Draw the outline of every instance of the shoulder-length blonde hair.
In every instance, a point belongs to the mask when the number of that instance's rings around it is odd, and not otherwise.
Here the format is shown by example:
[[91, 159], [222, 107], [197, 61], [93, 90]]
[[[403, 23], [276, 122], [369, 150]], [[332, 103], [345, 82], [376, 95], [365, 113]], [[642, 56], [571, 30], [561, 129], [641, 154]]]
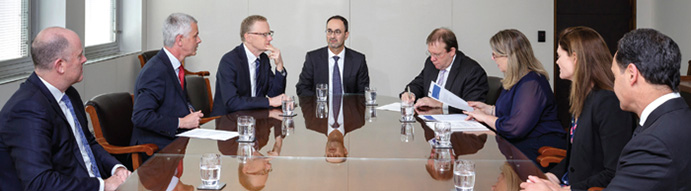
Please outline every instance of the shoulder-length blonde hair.
[[549, 80], [549, 76], [538, 59], [534, 55], [531, 44], [525, 35], [516, 29], [508, 29], [506, 30], [502, 30], [490, 38], [490, 45], [492, 50], [500, 56], [508, 58], [506, 71], [502, 83], [503, 88], [507, 90], [513, 86], [524, 76], [531, 71], [535, 72], [544, 76]]
[[576, 56], [575, 67], [571, 87], [569, 101], [571, 106], [569, 112], [577, 118], [581, 114], [585, 100], [593, 88], [608, 90], [612, 90], [614, 77], [610, 69], [612, 61], [612, 57], [606, 44], [601, 35], [591, 28], [582, 26], [566, 28], [559, 34], [559, 46], [571, 57]]

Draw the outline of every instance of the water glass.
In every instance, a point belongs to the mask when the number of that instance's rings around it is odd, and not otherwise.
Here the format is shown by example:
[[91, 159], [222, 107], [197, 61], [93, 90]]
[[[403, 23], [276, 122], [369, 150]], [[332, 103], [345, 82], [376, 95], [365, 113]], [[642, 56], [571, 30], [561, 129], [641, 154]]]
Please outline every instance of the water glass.
[[413, 102], [401, 102], [401, 113], [402, 117], [401, 121], [408, 122], [413, 122], [414, 120], [413, 114], [414, 114], [414, 106]]
[[365, 94], [366, 104], [369, 105], [376, 105], [376, 98], [377, 94], [376, 92], [376, 88], [370, 87], [365, 87]]
[[434, 163], [434, 169], [439, 172], [450, 172], [452, 169], [454, 162], [453, 158], [454, 158], [453, 154], [450, 148], [445, 148], [441, 149], [435, 148], [434, 157], [433, 155]]
[[472, 191], [474, 187], [475, 179], [475, 162], [468, 160], [456, 159], [454, 166], [454, 181], [455, 187], [457, 191]]
[[317, 101], [327, 101], [328, 93], [328, 84], [320, 83], [321, 84], [317, 84], [316, 89]]
[[246, 163], [250, 157], [251, 158], [253, 156], [253, 152], [255, 152], [254, 143], [241, 142], [238, 144], [237, 157], [238, 161], [241, 163]]
[[377, 111], [375, 107], [373, 106], [367, 106], [366, 109], [367, 109], [367, 113], [365, 115], [365, 121], [369, 122], [373, 122], [376, 121], [377, 117]]
[[284, 117], [282, 121], [282, 126], [281, 131], [283, 136], [288, 136], [294, 132], [294, 122], [292, 117]]
[[325, 102], [317, 102], [316, 109], [316, 117], [319, 119], [323, 119], [328, 117], [329, 111], [328, 104]]
[[255, 119], [251, 116], [239, 116], [237, 120], [237, 124], [239, 136], [238, 142], [250, 142], [254, 141], [255, 135]]
[[221, 171], [221, 155], [214, 153], [206, 153], [201, 156], [200, 165], [200, 173], [203, 187], [213, 188], [214, 187], [218, 187]]
[[413, 123], [401, 123], [401, 142], [405, 142], [405, 143], [414, 141], [414, 127]]
[[436, 122], [434, 128], [435, 136], [438, 146], [437, 144], [438, 147], [447, 148], [451, 147], [450, 136], [451, 138], [451, 126], [449, 122]]
[[293, 114], [295, 104], [294, 100], [294, 96], [283, 96], [282, 101], [282, 106], [283, 116], [292, 116]]

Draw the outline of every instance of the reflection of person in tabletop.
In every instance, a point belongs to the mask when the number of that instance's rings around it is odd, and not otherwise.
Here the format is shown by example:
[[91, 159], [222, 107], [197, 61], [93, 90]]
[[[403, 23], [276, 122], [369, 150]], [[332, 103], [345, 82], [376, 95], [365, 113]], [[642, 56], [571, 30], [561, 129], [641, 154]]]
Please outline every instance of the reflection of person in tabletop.
[[[165, 150], [166, 155], [157, 155], [148, 159], [146, 164], [137, 169], [138, 176], [142, 185], [147, 189], [156, 191], [161, 190], [171, 191], [194, 190], [194, 186], [182, 183], [180, 179], [183, 173], [183, 160], [185, 149]], [[189, 138], [183, 138], [181, 137], [170, 143], [166, 148], [186, 148]]]
[[325, 134], [327, 137], [325, 152], [327, 162], [334, 163], [341, 163], [346, 161], [348, 151], [344, 144], [344, 136], [348, 133], [363, 126], [365, 122], [364, 120], [365, 104], [364, 96], [358, 95], [351, 95], [339, 96], [329, 95], [329, 110], [327, 118], [317, 118], [316, 107], [316, 97], [300, 97], [300, 105], [305, 121], [306, 128]]
[[541, 169], [536, 165], [538, 164], [533, 163], [531, 159], [526, 156], [520, 148], [516, 147], [508, 141], [498, 136], [497, 135], [496, 139], [500, 152], [504, 155], [506, 159], [508, 164], [512, 167], [514, 171], [518, 176], [520, 180], [527, 180], [529, 176], [536, 176], [542, 178], [546, 178]]
[[[281, 151], [283, 139], [281, 132], [281, 113], [280, 109], [273, 109], [269, 110], [261, 110], [239, 111], [223, 116], [216, 120], [216, 129], [220, 130], [237, 131], [237, 117], [245, 115], [252, 116], [255, 120], [255, 133], [256, 141], [251, 143], [238, 143], [236, 138], [225, 141], [218, 141], [218, 147], [220, 152], [225, 155], [243, 155], [237, 157], [243, 158], [238, 167], [238, 175], [240, 184], [245, 188], [249, 190], [260, 190], [264, 188], [269, 174], [272, 170], [272, 166], [270, 162], [272, 156], [279, 156]], [[271, 133], [273, 128], [275, 142], [271, 150], [267, 152], [268, 157], [259, 152], [269, 141]], [[248, 146], [248, 149], [238, 148]]]
[[522, 181], [511, 165], [507, 162], [505, 162], [500, 168], [501, 172], [498, 178], [497, 177], [497, 182], [492, 186], [492, 190], [495, 191], [519, 191], [520, 189], [520, 184]]

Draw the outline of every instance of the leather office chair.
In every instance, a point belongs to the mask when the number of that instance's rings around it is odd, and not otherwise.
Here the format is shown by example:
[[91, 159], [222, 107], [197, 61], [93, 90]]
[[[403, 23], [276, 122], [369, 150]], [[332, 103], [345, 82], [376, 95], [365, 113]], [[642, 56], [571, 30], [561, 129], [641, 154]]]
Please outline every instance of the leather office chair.
[[[193, 107], [198, 110], [201, 110], [205, 117], [200, 121], [200, 124], [203, 124], [216, 118], [214, 117], [209, 117], [213, 106], [213, 96], [211, 92], [210, 84], [209, 80], [204, 76], [210, 76], [210, 72], [206, 71], [192, 72], [186, 69], [185, 70], [185, 79], [187, 83], [187, 94]], [[141, 67], [145, 65], [147, 61], [157, 54], [159, 50], [149, 50], [141, 53], [138, 57], [139, 58]], [[182, 63], [183, 67], [185, 64], [183, 61]]]
[[142, 162], [140, 154], [145, 153], [150, 156], [159, 149], [155, 144], [146, 144], [130, 146], [132, 131], [134, 126], [131, 120], [133, 109], [133, 98], [131, 94], [127, 92], [121, 92], [119, 93], [110, 93], [98, 95], [87, 102], [85, 109], [89, 114], [93, 127], [96, 139], [101, 146], [108, 152], [113, 155], [123, 164], [132, 170], [136, 170], [140, 166]]
[[496, 101], [498, 98], [500, 94], [502, 89], [503, 89], [501, 79], [502, 81], [502, 78], [493, 76], [489, 76], [487, 77], [488, 79], [489, 91], [487, 94], [486, 104], [491, 105], [495, 105]]

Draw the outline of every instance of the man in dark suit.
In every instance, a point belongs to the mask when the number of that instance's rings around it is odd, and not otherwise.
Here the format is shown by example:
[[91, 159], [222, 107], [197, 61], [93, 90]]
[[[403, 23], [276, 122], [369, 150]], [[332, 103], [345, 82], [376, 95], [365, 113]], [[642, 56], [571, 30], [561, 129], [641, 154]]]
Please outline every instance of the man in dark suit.
[[82, 43], [76, 33], [68, 29], [57, 27], [42, 29], [31, 44], [31, 52], [35, 70], [6, 103], [0, 112], [0, 190], [114, 190], [130, 175], [129, 171], [99, 145], [88, 129], [83, 103], [78, 92], [72, 85], [83, 80], [82, 68], [86, 60], [83, 54]]
[[[348, 21], [340, 15], [330, 17], [327, 21], [326, 30], [326, 38], [328, 46], [307, 53], [298, 84], [296, 84], [296, 91], [299, 96], [314, 96], [316, 84], [329, 84], [329, 90], [341, 91], [339, 93], [363, 93], [365, 88], [369, 86], [369, 79], [368, 70], [364, 54], [362, 54], [354, 50], [345, 47], [344, 43], [347, 39], [349, 35], [348, 26]], [[340, 88], [340, 90], [335, 90], [334, 86], [335, 79], [338, 84], [335, 88]], [[334, 78], [334, 74], [341, 75]]]
[[[253, 15], [244, 19], [241, 24], [241, 38], [243, 43], [224, 55], [219, 64], [216, 77], [216, 92], [214, 98], [214, 104], [211, 116], [224, 115], [236, 111], [261, 108], [277, 107], [281, 105], [281, 99], [285, 90], [287, 72], [283, 66], [283, 62], [280, 51], [269, 43], [273, 40], [273, 34], [265, 17], [258, 15]], [[276, 72], [271, 71], [270, 57], [275, 62]], [[266, 51], [272, 52], [267, 56], [264, 52]]]
[[199, 126], [199, 122], [203, 114], [199, 111], [194, 111], [188, 100], [184, 78], [184, 69], [182, 63], [186, 57], [196, 55], [197, 46], [201, 41], [198, 30], [197, 22], [192, 16], [181, 13], [173, 13], [165, 20], [163, 28], [164, 46], [156, 55], [147, 62], [138, 75], [135, 86], [134, 97], [134, 105], [132, 119], [134, 126], [131, 142], [132, 145], [151, 143], [156, 144], [161, 150], [175, 139], [176, 134]]
[[[416, 99], [415, 108], [418, 109], [422, 107], [447, 110], [449, 106], [427, 96], [431, 81], [435, 82], [464, 100], [469, 101], [485, 101], [487, 93], [489, 89], [486, 72], [478, 63], [464, 54], [458, 49], [458, 45], [455, 34], [449, 29], [443, 28], [437, 28], [430, 33], [426, 40], [430, 56], [426, 59], [424, 67], [420, 74], [413, 79], [407, 86], [403, 93], [399, 95], [402, 101], [407, 101], [412, 99]], [[460, 110], [453, 109], [450, 111], [460, 112]], [[406, 92], [408, 87], [411, 93]]]
[[[620, 106], [622, 110], [634, 112], [640, 117], [639, 127], [635, 130], [632, 138], [624, 147], [620, 156], [615, 175], [606, 190], [691, 190], [691, 182], [689, 176], [691, 170], [689, 146], [691, 141], [688, 136], [691, 135], [691, 110], [678, 92], [679, 91], [681, 54], [678, 45], [669, 37], [652, 29], [638, 29], [625, 34], [618, 44], [618, 50], [614, 57], [611, 69], [615, 77], [614, 91], [620, 101]], [[530, 188], [554, 189], [556, 185], [551, 182], [530, 177], [537, 184], [523, 183], [521, 187]]]

